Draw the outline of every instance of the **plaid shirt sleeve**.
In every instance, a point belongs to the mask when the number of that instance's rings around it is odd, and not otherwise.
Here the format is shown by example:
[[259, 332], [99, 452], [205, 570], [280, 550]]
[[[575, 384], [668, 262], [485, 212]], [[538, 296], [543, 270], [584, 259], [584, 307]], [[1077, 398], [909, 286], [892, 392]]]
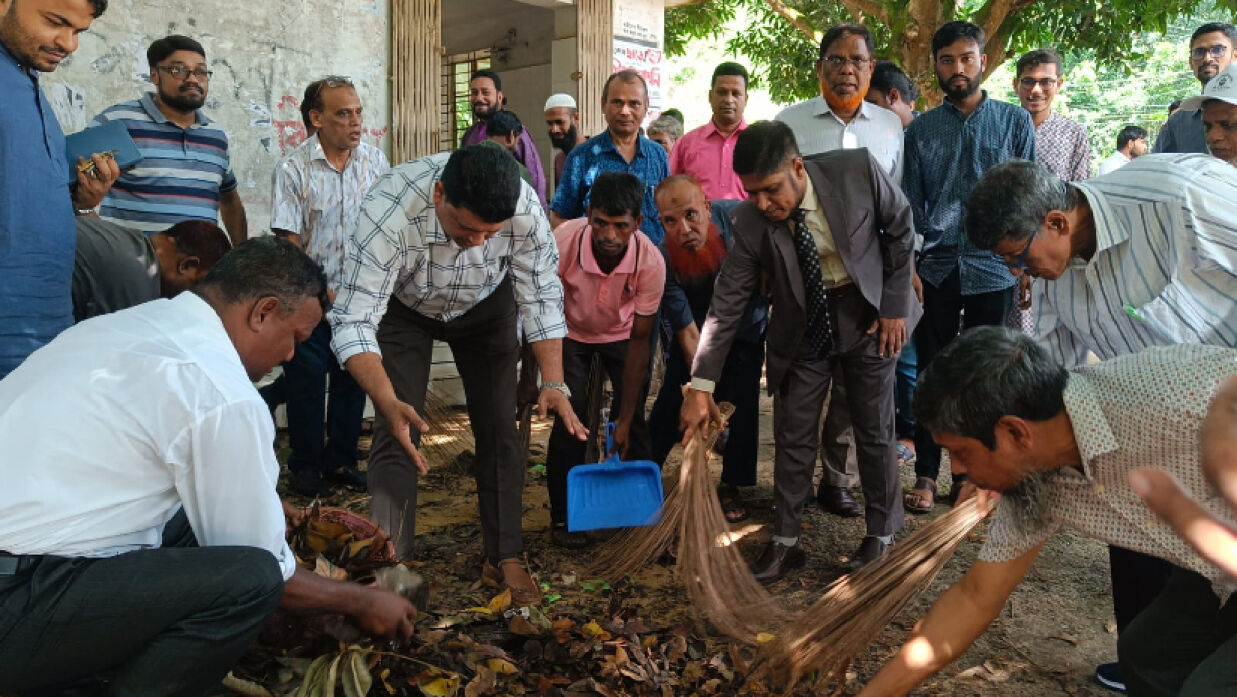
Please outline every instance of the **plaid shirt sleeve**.
[[411, 180], [401, 172], [393, 170], [378, 180], [365, 197], [356, 227], [348, 240], [340, 290], [334, 306], [328, 315], [332, 331], [332, 348], [341, 366], [351, 357], [363, 353], [381, 354], [376, 337], [376, 333], [401, 270], [406, 267], [408, 244], [405, 234], [418, 230], [411, 207], [416, 208], [424, 202]]
[[523, 193], [512, 221], [513, 235], [517, 245], [510, 259], [514, 293], [523, 323], [525, 335], [530, 342], [562, 338], [566, 336], [567, 330], [563, 308], [564, 294], [558, 273], [559, 261], [558, 247], [547, 218], [532, 187], [526, 184], [522, 188]]

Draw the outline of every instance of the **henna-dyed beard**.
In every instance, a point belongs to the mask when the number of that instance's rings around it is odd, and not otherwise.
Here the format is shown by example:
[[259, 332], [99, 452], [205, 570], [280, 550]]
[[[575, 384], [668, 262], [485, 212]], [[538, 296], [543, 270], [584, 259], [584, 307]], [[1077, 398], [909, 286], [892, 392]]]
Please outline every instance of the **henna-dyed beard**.
[[695, 250], [688, 250], [680, 245], [668, 244], [671, 265], [682, 280], [688, 282], [703, 278], [711, 278], [719, 269], [726, 256], [727, 252], [724, 241], [711, 222], [706, 244]]
[[831, 109], [835, 111], [849, 112], [854, 110], [860, 108], [866, 96], [868, 90], [864, 89], [846, 97], [837, 94], [826, 84], [822, 91], [822, 95]]

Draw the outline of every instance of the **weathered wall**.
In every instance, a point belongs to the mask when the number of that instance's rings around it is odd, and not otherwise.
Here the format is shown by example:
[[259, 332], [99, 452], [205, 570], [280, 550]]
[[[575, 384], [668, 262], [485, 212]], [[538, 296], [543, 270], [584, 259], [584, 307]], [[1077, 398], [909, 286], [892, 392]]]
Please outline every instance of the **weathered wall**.
[[388, 0], [304, 0], [280, 3], [203, 0], [190, 4], [156, 0], [112, 0], [108, 10], [82, 37], [79, 50], [43, 83], [67, 134], [84, 128], [93, 116], [114, 103], [134, 99], [150, 89], [145, 51], [153, 40], [175, 33], [188, 35], [203, 43], [213, 75], [204, 111], [221, 125], [229, 137], [232, 162], [246, 207], [251, 235], [268, 230], [271, 173], [278, 158], [305, 138], [298, 106], [306, 83], [327, 74], [347, 75], [355, 82], [366, 111], [366, 141], [387, 149], [389, 74]]

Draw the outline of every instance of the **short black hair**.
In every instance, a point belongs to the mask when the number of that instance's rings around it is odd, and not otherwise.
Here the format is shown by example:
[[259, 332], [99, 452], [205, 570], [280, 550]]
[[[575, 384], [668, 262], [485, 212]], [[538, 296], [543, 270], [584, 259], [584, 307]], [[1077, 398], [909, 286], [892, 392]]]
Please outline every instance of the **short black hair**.
[[311, 103], [320, 89], [320, 80], [315, 80], [306, 86], [300, 105], [300, 111], [303, 123], [307, 131], [313, 129], [310, 113], [311, 109]]
[[891, 90], [896, 89], [905, 101], [912, 104], [916, 101], [919, 95], [917, 88], [904, 71], [891, 61], [885, 60], [878, 60], [875, 65], [870, 83], [870, 90], [878, 91], [887, 97]]
[[201, 44], [194, 39], [181, 35], [170, 35], [152, 42], [147, 51], [148, 65], [152, 68], [167, 58], [173, 53], [179, 51], [189, 51], [201, 54], [204, 59], [208, 56]]
[[982, 326], [967, 330], [946, 345], [920, 375], [911, 407], [927, 432], [949, 434], [978, 440], [991, 451], [996, 447], [995, 430], [1000, 418], [1008, 415], [1031, 421], [1046, 421], [1062, 413], [1065, 407], [1063, 396], [1069, 377], [1068, 371], [1037, 341], [1018, 331], [1000, 326]]
[[819, 47], [818, 60], [824, 60], [828, 47], [834, 42], [847, 36], [859, 36], [863, 38], [870, 57], [874, 52], [874, 41], [870, 32], [864, 25], [852, 23], [844, 23], [833, 26], [825, 33], [820, 42]]
[[609, 76], [603, 86], [602, 98], [603, 104], [608, 98], [608, 91], [611, 84], [616, 81], [624, 83], [639, 82], [643, 88], [645, 93], [645, 101], [648, 102], [648, 92], [647, 83], [642, 75], [637, 71], [630, 69], [626, 69], [614, 73]]
[[108, 6], [108, 0], [89, 0], [92, 7], [92, 16], [97, 19], [105, 12]]
[[489, 78], [493, 83], [495, 91], [502, 91], [502, 84], [501, 79], [497, 73], [488, 69], [481, 69], [472, 73], [469, 80], [470, 83], [479, 78]]
[[493, 114], [486, 123], [486, 136], [504, 136], [512, 134], [518, 137], [522, 134], [524, 129], [517, 115], [504, 109]]
[[1211, 22], [1200, 26], [1192, 34], [1190, 40], [1190, 45], [1201, 36], [1206, 34], [1219, 32], [1225, 35], [1232, 44], [1237, 45], [1237, 29], [1233, 24], [1218, 22]]
[[355, 85], [349, 77], [337, 75], [328, 75], [312, 83], [306, 90], [302, 108], [303, 115], [308, 125], [308, 111], [315, 111], [323, 112], [324, 108], [323, 90], [327, 88], [348, 87], [355, 89]]
[[1169, 115], [1170, 115], [1178, 109], [1179, 109], [1182, 103], [1183, 99], [1179, 98], [1173, 100], [1169, 105], [1167, 110]]
[[763, 178], [773, 175], [788, 166], [789, 162], [800, 155], [794, 132], [785, 123], [775, 120], [756, 122], [743, 131], [737, 140], [733, 155], [733, 170], [740, 176], [756, 175]]
[[485, 222], [493, 224], [507, 221], [514, 215], [522, 190], [522, 180], [517, 162], [506, 149], [489, 145], [474, 145], [455, 150], [450, 156], [442, 172], [441, 179], [446, 199], [451, 205], [465, 208]]
[[159, 233], [171, 239], [181, 253], [198, 258], [202, 269], [209, 270], [226, 254], [232, 249], [231, 241], [225, 232], [215, 224], [202, 220], [184, 220]]
[[729, 76], [737, 76], [742, 78], [745, 92], [749, 84], [749, 74], [746, 68], [742, 65], [735, 62], [723, 62], [716, 67], [712, 75], [710, 86], [715, 87], [718, 77]]
[[1015, 77], [1020, 77], [1025, 70], [1042, 65], [1051, 64], [1055, 66], [1057, 77], [1063, 77], [1063, 64], [1061, 56], [1054, 50], [1050, 48], [1031, 50], [1021, 56], [1016, 64]]
[[314, 261], [298, 246], [286, 240], [273, 236], [263, 236], [249, 239], [221, 257], [206, 276], [192, 290], [200, 295], [209, 290], [215, 292], [226, 304], [274, 296], [279, 302], [281, 315], [286, 317], [295, 313], [303, 298], [316, 298], [324, 314], [330, 308], [326, 278], [321, 266]]
[[1133, 141], [1149, 137], [1146, 129], [1136, 125], [1127, 125], [1121, 129], [1117, 136], [1117, 149], [1120, 150]]
[[617, 216], [629, 214], [634, 218], [641, 216], [645, 188], [643, 182], [635, 175], [625, 172], [606, 172], [597, 176], [591, 187], [589, 194], [589, 209], [599, 211], [606, 215]]
[[972, 23], [964, 21], [951, 21], [941, 26], [935, 33], [932, 40], [932, 55], [934, 59], [939, 51], [961, 39], [969, 40], [975, 42], [982, 53], [986, 44], [986, 35], [982, 28]]

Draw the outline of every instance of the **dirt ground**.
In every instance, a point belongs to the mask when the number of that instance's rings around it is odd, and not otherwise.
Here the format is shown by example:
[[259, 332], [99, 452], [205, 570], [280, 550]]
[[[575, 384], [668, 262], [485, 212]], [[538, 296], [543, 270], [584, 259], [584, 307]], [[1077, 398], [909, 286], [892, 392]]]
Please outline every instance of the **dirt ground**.
[[[995, 623], [961, 659], [912, 693], [916, 695], [1108, 695], [1091, 677], [1095, 664], [1115, 660], [1115, 644], [1105, 546], [1092, 540], [1064, 534], [1050, 542]], [[535, 422], [529, 472], [524, 493], [524, 525], [527, 562], [546, 592], [542, 609], [547, 617], [573, 617], [580, 623], [612, 614], [620, 605], [628, 615], [636, 615], [650, 634], [687, 633], [710, 651], [727, 643], [694, 618], [670, 566], [656, 563], [614, 587], [584, 576], [594, 550], [567, 551], [549, 542], [549, 513], [542, 462], [549, 423]], [[439, 466], [421, 481], [416, 525], [420, 571], [433, 585], [428, 622], [487, 603], [495, 591], [478, 583], [481, 549], [474, 482], [460, 462]], [[789, 607], [807, 608], [841, 572], [863, 534], [862, 519], [845, 520], [812, 508], [807, 511], [802, 539], [809, 554], [808, 564], [770, 588]], [[905, 610], [851, 668], [846, 694], [853, 694], [893, 654], [936, 597], [960, 577], [979, 551], [985, 529], [983, 524], [961, 546], [934, 584]], [[759, 485], [749, 492], [751, 517], [733, 527], [746, 533], [738, 544], [751, 560], [767, 539], [772, 510], [772, 458], [771, 401], [765, 398], [762, 413]], [[365, 512], [369, 508], [366, 495], [342, 492], [323, 502]], [[933, 518], [908, 515], [904, 536]], [[744, 694], [742, 687], [715, 687], [715, 694]], [[672, 694], [705, 694], [708, 690], [675, 689]], [[909, 488], [914, 472], [903, 472], [904, 487]], [[677, 464], [677, 449], [666, 468]], [[377, 683], [372, 694], [383, 694]], [[715, 477], [721, 465], [714, 459]], [[934, 516], [947, 510], [939, 505]]]

